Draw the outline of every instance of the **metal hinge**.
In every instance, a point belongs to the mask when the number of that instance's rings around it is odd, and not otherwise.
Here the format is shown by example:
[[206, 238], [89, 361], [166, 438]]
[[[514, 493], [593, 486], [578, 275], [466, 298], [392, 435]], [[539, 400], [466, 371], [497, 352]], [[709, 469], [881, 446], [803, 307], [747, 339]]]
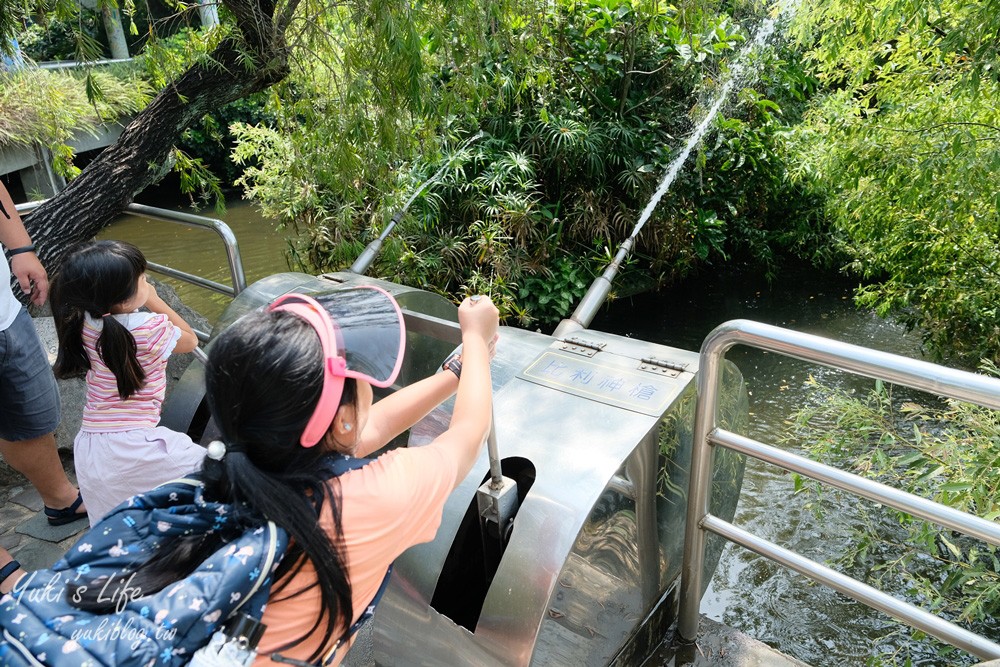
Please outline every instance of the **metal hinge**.
[[560, 349], [566, 351], [590, 358], [593, 357], [606, 346], [606, 343], [597, 343], [574, 337], [569, 337], [562, 340]]
[[640, 370], [670, 377], [676, 377], [687, 369], [687, 364], [682, 364], [666, 360], [661, 360], [654, 357], [642, 358], [638, 369]]

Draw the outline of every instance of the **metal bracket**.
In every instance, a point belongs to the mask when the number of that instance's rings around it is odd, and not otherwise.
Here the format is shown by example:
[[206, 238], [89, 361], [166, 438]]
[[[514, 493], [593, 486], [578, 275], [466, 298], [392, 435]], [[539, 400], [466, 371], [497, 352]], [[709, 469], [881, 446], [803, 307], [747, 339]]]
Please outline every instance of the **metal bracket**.
[[495, 574], [508, 542], [519, 503], [516, 482], [508, 477], [501, 477], [498, 483], [488, 480], [477, 490], [476, 499], [480, 520], [480, 534], [484, 556], [483, 567], [489, 581]]
[[661, 360], [654, 357], [642, 358], [638, 368], [639, 370], [655, 374], [671, 377], [676, 377], [686, 370], [688, 365], [665, 360]]
[[590, 358], [594, 357], [598, 352], [604, 349], [607, 343], [597, 343], [574, 337], [569, 337], [562, 340], [560, 348], [562, 350]]

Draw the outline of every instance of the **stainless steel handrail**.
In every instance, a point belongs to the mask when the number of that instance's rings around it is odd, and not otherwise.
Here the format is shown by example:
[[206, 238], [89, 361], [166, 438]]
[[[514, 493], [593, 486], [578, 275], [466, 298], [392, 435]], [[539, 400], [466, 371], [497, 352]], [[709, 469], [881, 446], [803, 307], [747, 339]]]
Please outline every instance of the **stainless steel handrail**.
[[37, 68], [46, 70], [71, 69], [81, 67], [103, 66], [121, 63], [133, 62], [133, 58], [121, 58], [119, 59], [102, 59], [90, 61], [48, 61], [36, 63]]
[[[232, 229], [224, 222], [220, 220], [192, 214], [133, 203], [126, 208], [126, 213], [182, 224], [187, 226], [212, 230], [221, 237], [225, 246], [232, 283], [232, 288], [184, 272], [162, 267], [157, 270], [182, 280], [235, 297], [246, 288], [246, 279], [238, 244]], [[160, 270], [164, 268], [169, 269], [170, 273]]]
[[717, 423], [718, 383], [725, 353], [737, 343], [965, 401], [1000, 410], [1000, 380], [751, 321], [737, 320], [718, 326], [702, 344], [690, 482], [677, 633], [681, 642], [693, 642], [697, 638], [706, 532], [713, 532], [959, 648], [985, 659], [1000, 659], [1000, 645], [802, 556], [756, 536], [710, 514], [708, 495], [711, 487], [712, 445], [726, 447], [847, 491], [1000, 546], [1000, 524], [983, 519], [719, 428]]
[[[235, 235], [230, 227], [224, 222], [218, 219], [134, 203], [127, 206], [122, 214], [140, 216], [192, 227], [211, 230], [220, 236], [225, 247], [231, 279], [231, 287], [202, 277], [153, 262], [148, 262], [148, 267], [157, 272], [234, 298], [247, 287], [241, 255]], [[27, 214], [39, 207], [48, 200], [41, 200], [16, 205], [16, 210], [20, 213]], [[209, 341], [209, 333], [198, 330], [194, 331], [202, 342]]]

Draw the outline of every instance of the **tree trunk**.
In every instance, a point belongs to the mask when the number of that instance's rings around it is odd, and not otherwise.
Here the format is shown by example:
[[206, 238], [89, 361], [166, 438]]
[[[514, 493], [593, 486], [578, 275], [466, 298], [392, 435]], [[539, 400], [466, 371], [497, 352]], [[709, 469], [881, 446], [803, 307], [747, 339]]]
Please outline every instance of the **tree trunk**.
[[226, 38], [213, 52], [207, 61], [196, 64], [156, 97], [126, 128], [118, 140], [106, 149], [64, 190], [26, 218], [25, 223], [39, 251], [40, 258], [50, 274], [55, 274], [67, 249], [74, 244], [91, 238], [114, 219], [143, 189], [155, 182], [179, 134], [208, 112], [277, 83], [287, 75], [288, 69], [283, 29], [271, 31], [274, 6], [260, 0], [229, 0], [242, 32], [242, 39]]
[[213, 28], [219, 25], [219, 19], [217, 7], [215, 0], [199, 0], [199, 14], [202, 26], [207, 29]]

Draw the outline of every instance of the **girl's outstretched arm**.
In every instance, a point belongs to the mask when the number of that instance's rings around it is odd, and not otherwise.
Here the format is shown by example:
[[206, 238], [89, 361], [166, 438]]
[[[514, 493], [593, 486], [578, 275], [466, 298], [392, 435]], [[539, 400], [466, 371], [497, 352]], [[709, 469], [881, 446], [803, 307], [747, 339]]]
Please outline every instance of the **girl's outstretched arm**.
[[[401, 389], [373, 404], [367, 425], [359, 440], [355, 455], [363, 457], [382, 448], [399, 435], [414, 425], [457, 391], [459, 384], [458, 376], [454, 372], [443, 371]], [[489, 361], [495, 355], [495, 346], [499, 336], [495, 334], [488, 345]]]
[[366, 456], [388, 444], [391, 440], [411, 427], [441, 403], [455, 393], [459, 385], [459, 378], [449, 370], [433, 375], [399, 390], [373, 404], [367, 424], [359, 440], [355, 455], [362, 457]]
[[459, 307], [459, 318], [463, 338], [462, 371], [451, 421], [448, 429], [431, 443], [429, 447], [439, 448], [456, 462], [457, 475], [455, 483], [461, 482], [470, 471], [477, 458], [489, 431], [492, 414], [492, 387], [489, 362], [490, 358], [489, 347], [498, 330], [498, 311], [490, 299], [484, 296], [475, 301], [468, 297]]
[[166, 315], [169, 321], [180, 329], [181, 335], [174, 348], [175, 353], [185, 353], [193, 351], [198, 346], [198, 339], [192, 328], [184, 319], [165, 303], [161, 297], [157, 294], [153, 285], [149, 283], [148, 290], [148, 296], [145, 305], [151, 312]]

